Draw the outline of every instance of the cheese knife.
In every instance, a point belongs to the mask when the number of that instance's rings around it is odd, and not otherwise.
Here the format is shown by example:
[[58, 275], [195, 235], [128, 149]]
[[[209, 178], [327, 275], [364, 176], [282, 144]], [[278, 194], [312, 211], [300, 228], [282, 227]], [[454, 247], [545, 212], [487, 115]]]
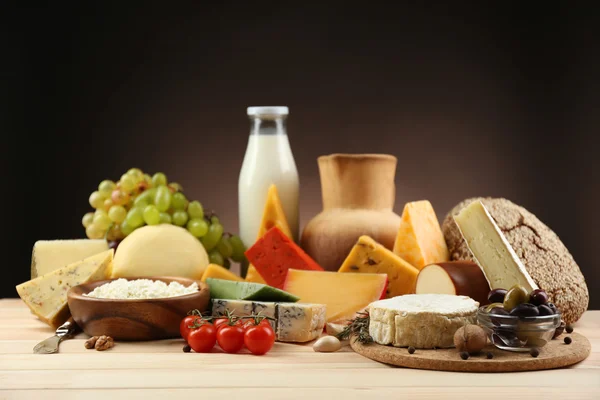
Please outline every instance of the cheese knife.
[[59, 345], [63, 339], [73, 336], [79, 329], [78, 325], [74, 321], [72, 317], [63, 324], [56, 329], [55, 335], [39, 343], [35, 346], [33, 350], [34, 354], [50, 354], [57, 353]]

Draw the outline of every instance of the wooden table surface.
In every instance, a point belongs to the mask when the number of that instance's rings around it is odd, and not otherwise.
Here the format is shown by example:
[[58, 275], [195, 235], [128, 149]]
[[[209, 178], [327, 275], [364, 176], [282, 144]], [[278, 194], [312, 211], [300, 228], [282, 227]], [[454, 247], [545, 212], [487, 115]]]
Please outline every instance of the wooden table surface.
[[181, 398], [260, 399], [311, 399], [322, 398], [330, 400], [369, 399], [418, 399], [427, 398], [460, 399], [544, 399], [600, 399], [600, 311], [588, 311], [574, 327], [578, 332], [588, 337], [592, 344], [592, 354], [584, 361], [568, 369], [514, 373], [453, 373], [389, 367], [356, 354], [347, 346], [334, 353], [314, 353], [311, 343], [304, 345], [276, 343], [272, 351], [263, 357], [246, 354], [225, 354], [216, 349], [210, 354], [182, 353], [183, 340], [129, 343], [117, 343], [113, 349], [103, 352], [85, 349], [83, 345], [86, 336], [82, 334], [61, 344], [60, 353], [49, 355], [33, 355], [32, 350], [35, 344], [53, 334], [52, 330], [37, 320], [19, 299], [1, 299], [0, 304], [0, 399], [38, 399], [101, 398], [120, 399]]

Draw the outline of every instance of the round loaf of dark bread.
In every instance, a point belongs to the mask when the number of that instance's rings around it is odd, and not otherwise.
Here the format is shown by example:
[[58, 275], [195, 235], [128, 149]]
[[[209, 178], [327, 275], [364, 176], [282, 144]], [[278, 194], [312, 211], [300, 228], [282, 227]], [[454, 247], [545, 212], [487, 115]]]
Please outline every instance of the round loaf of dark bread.
[[473, 261], [473, 257], [460, 233], [458, 228], [452, 217], [474, 200], [481, 200], [519, 257], [523, 262], [527, 270], [535, 282], [548, 293], [550, 299], [560, 310], [566, 323], [572, 323], [578, 320], [588, 307], [589, 297], [588, 289], [581, 271], [570, 253], [556, 234], [535, 216], [524, 208], [515, 204], [505, 198], [472, 198], [463, 201], [451, 210], [443, 222], [442, 229], [452, 260], [469, 260]]

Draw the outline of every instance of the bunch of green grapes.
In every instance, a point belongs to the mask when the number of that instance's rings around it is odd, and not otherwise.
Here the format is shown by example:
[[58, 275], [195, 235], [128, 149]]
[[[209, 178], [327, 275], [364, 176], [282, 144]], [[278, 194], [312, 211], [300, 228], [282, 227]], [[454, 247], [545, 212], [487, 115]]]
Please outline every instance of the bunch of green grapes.
[[104, 180], [99, 184], [98, 189], [89, 196], [89, 203], [96, 211], [87, 213], [83, 216], [82, 223], [86, 230], [87, 237], [91, 239], [107, 239], [115, 248], [121, 240], [143, 225], [154, 225], [166, 223], [184, 227], [201, 242], [209, 255], [210, 262], [229, 268], [231, 261], [245, 262], [245, 247], [239, 236], [224, 232], [224, 229], [217, 215], [213, 213], [206, 213], [200, 201], [189, 201], [184, 194], [181, 185], [175, 182], [168, 183], [166, 174], [159, 172], [151, 176], [136, 168], [132, 168], [120, 177], [119, 181]]

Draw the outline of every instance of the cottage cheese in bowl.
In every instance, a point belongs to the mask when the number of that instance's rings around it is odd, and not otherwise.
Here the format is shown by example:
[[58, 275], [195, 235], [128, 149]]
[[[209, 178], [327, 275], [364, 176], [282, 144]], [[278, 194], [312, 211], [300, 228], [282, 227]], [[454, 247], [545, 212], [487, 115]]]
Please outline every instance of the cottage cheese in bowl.
[[129, 280], [121, 278], [104, 284], [96, 288], [83, 296], [106, 299], [155, 299], [175, 297], [181, 296], [198, 292], [199, 288], [197, 283], [193, 283], [187, 287], [177, 282], [171, 282], [168, 284], [159, 280], [141, 279]]

